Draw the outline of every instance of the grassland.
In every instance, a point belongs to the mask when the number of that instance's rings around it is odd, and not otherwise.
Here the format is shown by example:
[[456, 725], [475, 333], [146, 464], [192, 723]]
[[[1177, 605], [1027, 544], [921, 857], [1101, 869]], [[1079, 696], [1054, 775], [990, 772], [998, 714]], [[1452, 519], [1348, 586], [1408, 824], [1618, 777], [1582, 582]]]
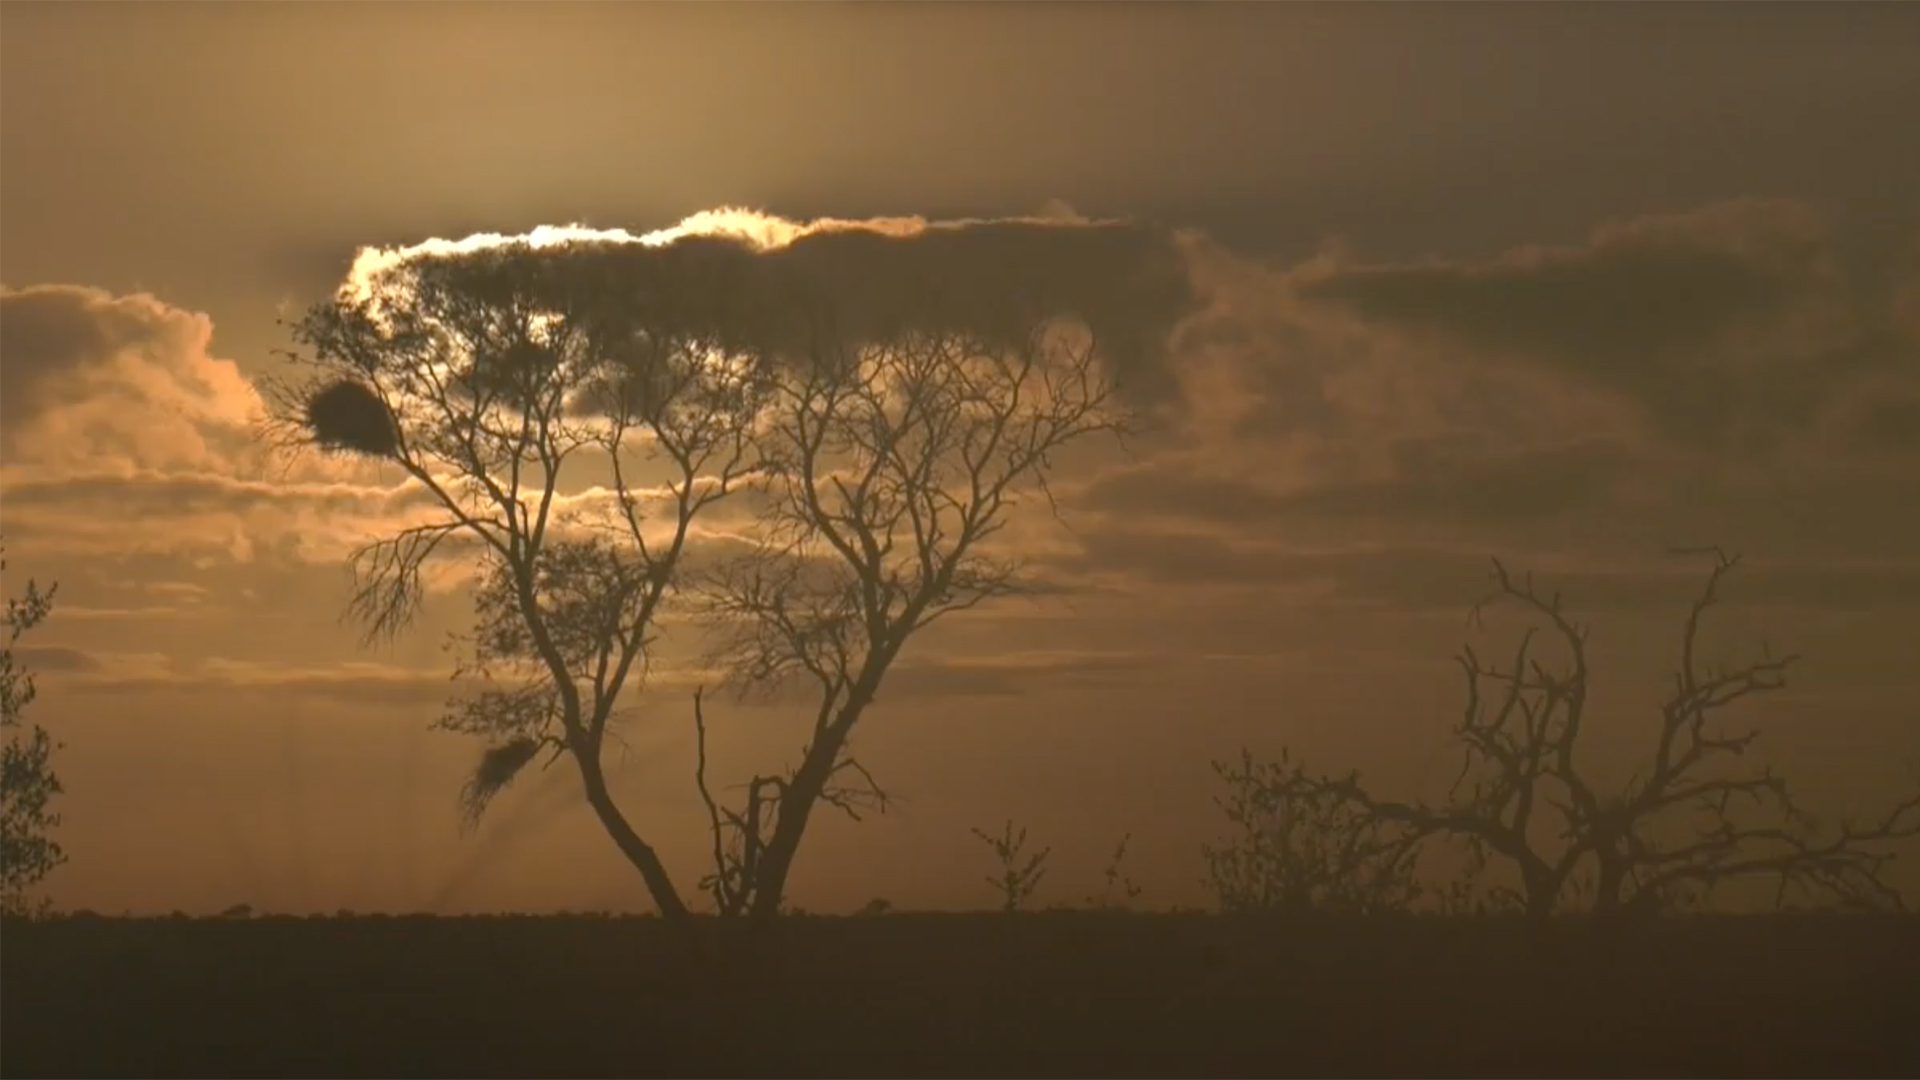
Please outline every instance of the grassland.
[[1635, 926], [1441, 919], [1270, 919], [1056, 912], [1020, 916], [932, 915], [791, 919], [765, 932], [707, 923], [692, 944], [656, 919], [592, 917], [139, 919], [75, 918], [8, 924], [0, 938], [0, 1071], [6, 1076], [628, 1076], [661, 1075], [897, 1076], [1636, 1075], [1908, 1075], [1920, 1070], [1920, 918], [1830, 916], [1682, 918]]

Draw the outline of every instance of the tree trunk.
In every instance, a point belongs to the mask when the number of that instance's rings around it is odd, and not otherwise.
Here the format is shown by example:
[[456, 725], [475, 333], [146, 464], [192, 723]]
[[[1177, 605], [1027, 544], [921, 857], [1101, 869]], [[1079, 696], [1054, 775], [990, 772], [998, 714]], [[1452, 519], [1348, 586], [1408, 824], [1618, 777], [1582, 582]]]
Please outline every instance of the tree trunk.
[[778, 817], [773, 834], [760, 853], [750, 914], [755, 920], [768, 920], [778, 915], [787, 878], [813, 806], [819, 799], [832, 773], [844, 740], [845, 728], [836, 723], [825, 730], [809, 751], [801, 766], [789, 781], [780, 799]]
[[600, 762], [598, 739], [589, 743], [584, 734], [581, 702], [570, 672], [547, 631], [533, 589], [532, 554], [513, 566], [522, 618], [540, 657], [546, 662], [560, 696], [569, 748], [579, 767], [588, 802], [620, 850], [640, 872], [664, 920], [684, 924], [690, 914], [655, 851], [639, 837], [611, 798]]
[[588, 802], [622, 853], [639, 871], [662, 917], [670, 922], [683, 924], [689, 919], [690, 913], [655, 851], [635, 832], [613, 801], [598, 762], [582, 758], [579, 762]]
[[1625, 884], [1625, 865], [1616, 859], [1601, 857], [1595, 892], [1593, 912], [1598, 917], [1613, 917], [1628, 913], [1628, 908], [1622, 903], [1622, 894]]
[[1536, 865], [1523, 861], [1521, 867], [1525, 895], [1526, 913], [1529, 918], [1544, 921], [1553, 915], [1562, 883], [1560, 877], [1543, 865]]
[[[882, 680], [905, 639], [896, 635], [872, 647], [843, 705], [808, 748], [802, 765], [789, 780], [781, 796], [773, 835], [759, 853], [759, 871], [755, 877], [750, 914], [755, 920], [770, 920], [779, 914], [786, 881], [812, 809], [822, 795], [840, 763], [840, 756], [852, 729], [877, 694]], [[917, 608], [905, 617], [909, 626]]]

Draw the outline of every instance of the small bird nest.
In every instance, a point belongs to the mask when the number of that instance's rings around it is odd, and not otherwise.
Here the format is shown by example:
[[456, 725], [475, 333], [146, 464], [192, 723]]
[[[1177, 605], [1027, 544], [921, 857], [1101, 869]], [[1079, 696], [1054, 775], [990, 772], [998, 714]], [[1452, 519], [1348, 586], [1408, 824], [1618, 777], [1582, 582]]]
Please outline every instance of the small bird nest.
[[306, 402], [306, 423], [316, 443], [326, 449], [359, 453], [380, 457], [391, 457], [398, 451], [398, 434], [392, 414], [386, 405], [370, 388], [359, 382], [343, 379], [315, 391]]
[[519, 772], [536, 755], [542, 744], [531, 737], [519, 736], [484, 751], [473, 775], [462, 789], [461, 798], [463, 817], [469, 827], [476, 826], [490, 800], [511, 782]]

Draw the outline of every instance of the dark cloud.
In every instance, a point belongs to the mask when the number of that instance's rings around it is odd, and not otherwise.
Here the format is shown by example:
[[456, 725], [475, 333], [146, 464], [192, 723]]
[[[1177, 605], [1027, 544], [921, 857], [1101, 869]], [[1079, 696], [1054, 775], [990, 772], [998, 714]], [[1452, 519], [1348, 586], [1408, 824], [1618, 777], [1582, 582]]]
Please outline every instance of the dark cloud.
[[1304, 275], [1298, 284], [1305, 296], [1347, 303], [1367, 318], [1445, 331], [1475, 344], [1607, 362], [1622, 373], [1656, 367], [1675, 351], [1704, 348], [1737, 322], [1775, 310], [1790, 296], [1831, 272], [1825, 232], [1817, 218], [1796, 203], [1741, 202], [1678, 215], [1651, 217], [1602, 226], [1580, 247], [1521, 247], [1489, 260], [1337, 267]]
[[1859, 280], [1866, 271], [1848, 261], [1827, 220], [1799, 202], [1747, 200], [1602, 225], [1580, 246], [1517, 248], [1488, 259], [1366, 265], [1325, 259], [1296, 271], [1292, 280], [1301, 297], [1346, 307], [1366, 323], [1481, 354], [1536, 363], [1631, 397], [1645, 406], [1668, 434], [1710, 438], [1734, 429], [1761, 438], [1781, 427], [1803, 426], [1845, 380], [1912, 357], [1897, 331], [1884, 282]]
[[1166, 358], [1167, 336], [1192, 303], [1190, 282], [1171, 232], [1123, 223], [1011, 220], [921, 224], [883, 220], [816, 225], [773, 247], [726, 235], [692, 235], [661, 245], [586, 240], [545, 248], [494, 247], [475, 252], [421, 255], [405, 265], [428, 274], [488, 273], [497, 266], [527, 259], [569, 300], [592, 296], [598, 308], [648, 328], [676, 328], [797, 353], [823, 337], [835, 346], [854, 345], [910, 332], [960, 333], [995, 342], [1025, 340], [1038, 319], [1077, 318], [1092, 330], [1122, 389], [1140, 401], [1164, 396], [1172, 386]]
[[1627, 448], [1604, 439], [1533, 449], [1492, 449], [1475, 436], [1402, 438], [1389, 446], [1390, 470], [1386, 477], [1344, 481], [1326, 477], [1282, 492], [1251, 480], [1194, 473], [1177, 465], [1149, 465], [1110, 472], [1092, 483], [1078, 499], [1081, 506], [1111, 514], [1140, 515], [1244, 526], [1317, 517], [1446, 520], [1494, 525], [1555, 516], [1609, 503], [1612, 485], [1628, 474], [1633, 461]]
[[14, 432], [39, 410], [50, 389], [47, 384], [58, 375], [94, 363], [128, 345], [145, 339], [153, 333], [153, 324], [138, 311], [111, 304], [104, 293], [86, 289], [57, 286], [37, 286], [22, 290], [0, 290], [0, 431]]
[[1077, 506], [1113, 515], [1166, 517], [1237, 525], [1268, 520], [1286, 514], [1294, 500], [1250, 480], [1197, 473], [1183, 463], [1146, 464], [1106, 472], [1073, 499]]
[[211, 356], [212, 320], [144, 294], [117, 296], [85, 286], [44, 285], [18, 290], [0, 288], [0, 437], [13, 460], [67, 467], [183, 465], [206, 468], [226, 464], [246, 440], [260, 402], [254, 387], [232, 362]]
[[1074, 575], [1118, 574], [1148, 585], [1235, 585], [1253, 587], [1273, 584], [1287, 579], [1282, 552], [1262, 545], [1231, 542], [1211, 535], [1123, 526], [1107, 528], [1084, 528], [1076, 530], [1080, 550], [1046, 559], [1048, 568]]
[[1915, 370], [1905, 378], [1891, 377], [1868, 379], [1838, 395], [1825, 415], [1825, 431], [1837, 449], [1871, 454], [1902, 455], [1920, 454], [1920, 356], [1916, 356]]
[[1406, 439], [1392, 445], [1393, 476], [1385, 479], [1315, 486], [1285, 500], [1288, 511], [1300, 514], [1389, 518], [1420, 517], [1497, 524], [1559, 515], [1609, 503], [1610, 486], [1627, 472], [1632, 458], [1617, 442], [1597, 440], [1536, 449], [1487, 451], [1474, 446], [1480, 439], [1449, 437]]
[[1206, 587], [1269, 593], [1290, 606], [1324, 603], [1388, 608], [1398, 611], [1463, 610], [1483, 592], [1490, 564], [1487, 553], [1411, 546], [1302, 550], [1272, 542], [1230, 541], [1204, 534], [1166, 532], [1124, 527], [1081, 531], [1082, 550], [1050, 561], [1053, 568], [1072, 575], [1117, 575], [1147, 587]]
[[1309, 551], [1291, 550], [1278, 545], [1257, 547], [1193, 543], [1186, 561], [1173, 546], [1131, 538], [1093, 550], [1096, 558], [1131, 560], [1130, 574], [1158, 581], [1171, 579], [1185, 565], [1189, 582], [1283, 591], [1289, 604], [1354, 604], [1408, 611], [1458, 608], [1472, 601], [1484, 579], [1489, 562], [1484, 554], [1412, 547]]
[[1920, 450], [1920, 394], [1907, 394], [1895, 399], [1872, 402], [1863, 409], [1858, 417], [1855, 433], [1862, 443], [1870, 447], [1910, 452]]
[[939, 698], [961, 696], [1014, 697], [1028, 694], [1050, 685], [1068, 682], [1081, 686], [1119, 681], [1151, 664], [1156, 658], [1129, 652], [1098, 652], [1067, 650], [998, 656], [979, 655], [938, 658], [904, 659], [889, 672], [881, 694], [882, 699]]
[[1743, 571], [1737, 589], [1737, 596], [1750, 603], [1789, 607], [1852, 611], [1920, 607], [1920, 563], [1809, 564], [1757, 564]]
[[[1174, 588], [1194, 586], [1271, 591], [1291, 605], [1324, 603], [1365, 606], [1403, 612], [1463, 611], [1487, 595], [1493, 558], [1499, 557], [1516, 572], [1536, 571], [1544, 589], [1561, 591], [1576, 610], [1661, 609], [1683, 605], [1697, 592], [1705, 562], [1648, 549], [1628, 558], [1548, 556], [1491, 540], [1485, 549], [1400, 544], [1304, 550], [1272, 541], [1124, 527], [1080, 529], [1081, 550], [1048, 560], [1049, 569], [1070, 575], [1119, 576], [1141, 586]], [[1744, 564], [1722, 599], [1728, 604], [1842, 612], [1920, 608], [1920, 561], [1754, 561]]]

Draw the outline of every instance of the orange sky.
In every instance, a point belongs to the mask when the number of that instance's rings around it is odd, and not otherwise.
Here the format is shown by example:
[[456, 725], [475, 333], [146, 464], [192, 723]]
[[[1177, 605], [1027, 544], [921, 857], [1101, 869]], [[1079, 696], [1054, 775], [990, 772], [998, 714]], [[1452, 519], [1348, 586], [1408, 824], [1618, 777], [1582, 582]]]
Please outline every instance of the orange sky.
[[[1060, 474], [1067, 529], [1025, 522], [1020, 541], [1060, 590], [978, 612], [914, 643], [856, 742], [901, 806], [863, 825], [823, 819], [802, 855], [793, 901], [818, 910], [987, 904], [984, 852], [967, 830], [1013, 817], [1056, 851], [1041, 903], [1080, 901], [1123, 832], [1148, 905], [1202, 903], [1200, 844], [1217, 834], [1208, 759], [1292, 745], [1332, 770], [1358, 765], [1394, 791], [1445, 784], [1457, 645], [1499, 637], [1464, 623], [1491, 553], [1551, 574], [1592, 622], [1610, 731], [1645, 729], [1696, 566], [1663, 554], [1671, 544], [1720, 543], [1748, 553], [1715, 642], [1730, 656], [1764, 638], [1807, 654], [1791, 692], [1765, 705], [1771, 749], [1821, 807], [1864, 806], [1920, 771], [1920, 151], [1917, 11], [1899, 5], [1698, 7], [678, 8], [642, 6], [7, 5], [0, 9], [0, 513], [10, 577], [61, 581], [57, 612], [26, 649], [43, 682], [32, 716], [60, 736], [68, 865], [47, 883], [56, 903], [108, 910], [645, 909], [645, 892], [582, 807], [565, 768], [522, 778], [474, 835], [460, 834], [455, 796], [477, 747], [427, 727], [444, 699], [459, 596], [435, 595], [423, 623], [391, 645], [365, 649], [342, 619], [349, 547], [410, 511], [399, 475], [270, 454], [253, 423], [286, 317], [338, 285], [358, 248], [572, 222], [644, 233], [716, 205], [751, 205], [790, 219], [1102, 217], [1172, 228], [1196, 303], [1158, 344], [1150, 428], [1127, 446], [1077, 452]], [[665, 678], [637, 703], [616, 783], [687, 888], [703, 868], [684, 685]], [[716, 750], [742, 778], [798, 743], [797, 714], [774, 703], [716, 703]]]

